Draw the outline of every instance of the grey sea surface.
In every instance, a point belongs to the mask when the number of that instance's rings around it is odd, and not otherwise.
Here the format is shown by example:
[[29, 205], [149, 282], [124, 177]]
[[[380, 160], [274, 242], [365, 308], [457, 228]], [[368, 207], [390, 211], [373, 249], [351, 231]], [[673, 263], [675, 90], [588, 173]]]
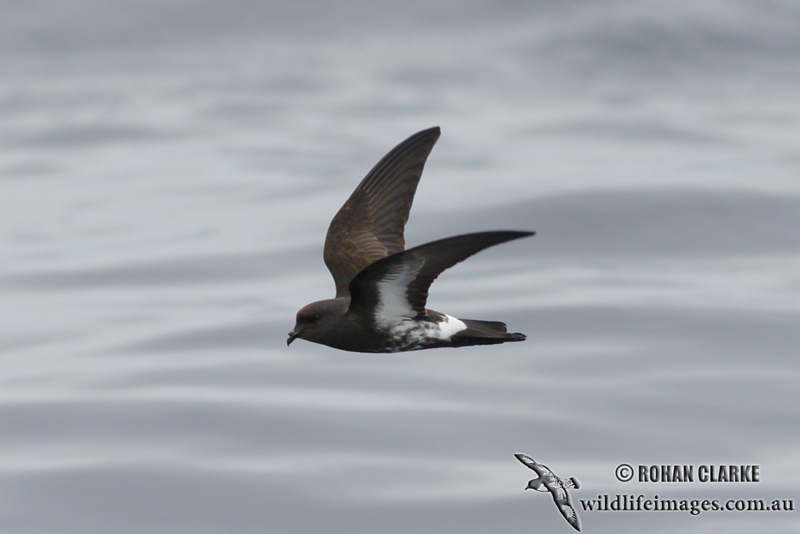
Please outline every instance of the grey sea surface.
[[[800, 523], [798, 511], [616, 512], [585, 511], [580, 501], [626, 495], [682, 500], [800, 499], [800, 2], [786, 0], [609, 2], [487, 1], [110, 2], [78, 0], [71, 2], [5, 1], [0, 31], [0, 529], [8, 534], [231, 533], [572, 532], [547, 495], [523, 490], [534, 474], [512, 456], [522, 452], [582, 485], [570, 492], [585, 532], [795, 533]], [[320, 257], [327, 224], [358, 182], [385, 152], [413, 132], [435, 125], [444, 131], [428, 162], [406, 230], [408, 246], [461, 233], [495, 229], [531, 229], [538, 235], [490, 249], [447, 271], [432, 287], [429, 307], [460, 317], [499, 320], [529, 336], [524, 343], [382, 355], [346, 353], [300, 341], [287, 348], [284, 341], [302, 304], [333, 296], [333, 283]], [[618, 465], [759, 465], [759, 482], [619, 482], [614, 471]]]

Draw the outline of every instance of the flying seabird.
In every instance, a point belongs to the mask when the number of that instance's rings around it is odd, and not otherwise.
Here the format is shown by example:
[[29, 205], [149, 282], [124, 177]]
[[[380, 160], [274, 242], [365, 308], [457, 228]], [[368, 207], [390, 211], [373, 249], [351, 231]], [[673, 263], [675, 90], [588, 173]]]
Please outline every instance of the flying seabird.
[[440, 133], [438, 126], [414, 134], [386, 154], [364, 178], [333, 219], [328, 230], [324, 247], [324, 261], [332, 275], [336, 286], [336, 298], [314, 302], [298, 310], [295, 328], [289, 334], [287, 345], [299, 338], [343, 350], [361, 352], [397, 352], [439, 347], [456, 347], [526, 340], [524, 333], [508, 333], [503, 322], [461, 319], [425, 308], [429, 287], [444, 270], [488, 247], [533, 234], [527, 231], [498, 231], [467, 234], [443, 239], [405, 250], [404, 229], [425, 162]]
[[580, 523], [579, 518], [571, 502], [567, 489], [570, 488], [578, 489], [580, 486], [579, 482], [573, 477], [566, 479], [556, 476], [547, 466], [538, 463], [533, 459], [526, 455], [517, 453], [514, 456], [525, 465], [536, 472], [538, 477], [529, 481], [525, 489], [534, 489], [541, 492], [548, 491], [552, 494], [553, 499], [557, 507], [568, 523], [580, 532]]

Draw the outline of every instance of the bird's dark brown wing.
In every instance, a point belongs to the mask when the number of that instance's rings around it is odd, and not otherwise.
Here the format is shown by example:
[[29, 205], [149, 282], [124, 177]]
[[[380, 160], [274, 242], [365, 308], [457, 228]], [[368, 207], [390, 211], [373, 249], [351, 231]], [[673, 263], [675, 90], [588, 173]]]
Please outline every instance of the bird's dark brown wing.
[[349, 311], [358, 311], [374, 309], [380, 314], [392, 317], [402, 316], [415, 317], [424, 315], [429, 286], [446, 269], [486, 248], [511, 240], [531, 235], [534, 232], [514, 231], [495, 231], [461, 235], [432, 242], [398, 253], [393, 254], [372, 264], [359, 273], [350, 284], [351, 303]]
[[337, 297], [349, 296], [349, 283], [359, 272], [372, 263], [387, 256], [404, 250], [404, 229], [425, 162], [441, 132], [438, 126], [417, 133], [400, 143], [381, 159], [361, 182], [333, 219], [327, 233], [324, 249], [324, 260], [335, 281]]

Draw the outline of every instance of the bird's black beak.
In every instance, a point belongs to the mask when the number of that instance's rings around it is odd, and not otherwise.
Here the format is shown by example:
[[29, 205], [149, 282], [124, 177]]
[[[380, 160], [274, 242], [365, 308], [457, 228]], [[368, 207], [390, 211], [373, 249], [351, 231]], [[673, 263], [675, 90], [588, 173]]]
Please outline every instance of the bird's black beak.
[[287, 340], [287, 346], [290, 346], [293, 341], [300, 336], [300, 332], [298, 331], [292, 331], [287, 335], [289, 336]]

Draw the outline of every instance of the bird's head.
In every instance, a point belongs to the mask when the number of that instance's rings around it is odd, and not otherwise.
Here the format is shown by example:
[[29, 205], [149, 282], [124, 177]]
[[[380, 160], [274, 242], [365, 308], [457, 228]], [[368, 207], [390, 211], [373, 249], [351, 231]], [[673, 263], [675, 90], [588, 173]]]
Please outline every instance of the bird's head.
[[300, 338], [312, 342], [325, 344], [328, 337], [335, 334], [337, 330], [337, 322], [346, 312], [348, 303], [340, 299], [328, 299], [309, 304], [299, 310], [296, 317], [296, 323], [293, 329], [288, 335], [287, 346], [291, 344], [295, 339]]
[[529, 481], [525, 489], [533, 489], [537, 491], [548, 491], [544, 486], [543, 482], [540, 477]]

